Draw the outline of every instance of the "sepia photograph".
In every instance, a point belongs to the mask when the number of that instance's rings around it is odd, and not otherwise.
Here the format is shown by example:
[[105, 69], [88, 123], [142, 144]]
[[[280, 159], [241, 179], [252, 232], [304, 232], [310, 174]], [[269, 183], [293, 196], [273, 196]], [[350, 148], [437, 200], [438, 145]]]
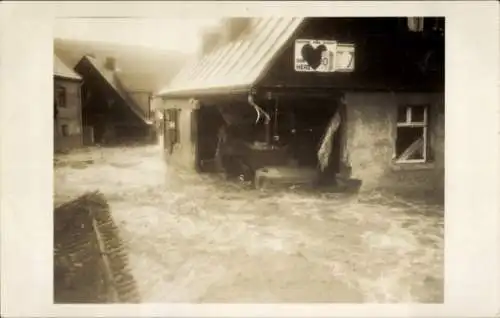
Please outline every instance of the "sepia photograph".
[[486, 1], [133, 1], [0, 1], [0, 317], [350, 317], [500, 317], [500, 98], [498, 87], [500, 80], [500, 2]]
[[55, 304], [144, 303], [444, 303], [445, 117], [445, 16], [407, 16], [353, 17], [227, 16], [210, 19], [194, 18], [59, 17], [54, 21], [53, 82], [53, 200], [53, 300]]

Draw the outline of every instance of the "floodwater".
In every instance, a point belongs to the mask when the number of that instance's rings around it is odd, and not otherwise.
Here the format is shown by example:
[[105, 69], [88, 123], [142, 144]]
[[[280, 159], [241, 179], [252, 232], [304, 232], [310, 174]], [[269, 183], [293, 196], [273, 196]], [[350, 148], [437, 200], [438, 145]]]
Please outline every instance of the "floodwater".
[[142, 302], [230, 302], [234, 303], [317, 302], [443, 302], [443, 248], [444, 242], [443, 207], [401, 200], [376, 193], [357, 195], [316, 193], [292, 190], [253, 190], [206, 175], [199, 175], [175, 170], [164, 164], [159, 146], [128, 148], [85, 149], [74, 153], [56, 156], [54, 176], [55, 188], [54, 199], [56, 205], [90, 191], [101, 191], [108, 200], [114, 220], [127, 247], [130, 269], [137, 282]]

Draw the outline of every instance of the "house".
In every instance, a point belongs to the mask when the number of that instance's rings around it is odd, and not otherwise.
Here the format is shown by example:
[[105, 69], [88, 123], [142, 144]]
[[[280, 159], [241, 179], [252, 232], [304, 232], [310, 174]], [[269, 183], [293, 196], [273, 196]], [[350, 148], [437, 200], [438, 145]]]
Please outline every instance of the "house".
[[169, 86], [157, 93], [158, 104], [164, 109], [164, 147], [167, 162], [203, 172], [216, 157], [228, 133], [247, 147], [240, 147], [232, 156], [253, 173], [252, 177], [282, 171], [303, 171], [302, 175], [315, 175], [307, 172], [318, 171], [321, 180], [360, 180], [364, 189], [384, 188], [396, 191], [444, 195], [444, 19], [440, 18], [241, 18], [225, 20], [218, 33], [208, 34], [199, 57], [182, 69]]
[[114, 145], [132, 143], [149, 143], [155, 141], [155, 131], [151, 115], [149, 94], [144, 99], [144, 93], [133, 95], [123, 84], [118, 75], [119, 71], [114, 58], [99, 59], [91, 56], [85, 56], [76, 64], [75, 69], [84, 78], [84, 83], [82, 87], [83, 101], [83, 124], [87, 143], [95, 143], [105, 145]]
[[82, 145], [82, 123], [81, 100], [81, 92], [82, 78], [76, 73], [62, 62], [58, 56], [54, 54], [54, 72], [53, 76], [54, 80], [54, 151], [61, 151], [81, 147]]
[[66, 64], [72, 68], [86, 55], [91, 55], [99, 60], [104, 61], [107, 56], [115, 57], [116, 62], [120, 69], [118, 75], [119, 79], [129, 92], [144, 91], [156, 92], [169, 82], [184, 64], [188, 57], [184, 52], [165, 50], [157, 48], [97, 41], [90, 41], [78, 39], [68, 39], [54, 38], [54, 51]]

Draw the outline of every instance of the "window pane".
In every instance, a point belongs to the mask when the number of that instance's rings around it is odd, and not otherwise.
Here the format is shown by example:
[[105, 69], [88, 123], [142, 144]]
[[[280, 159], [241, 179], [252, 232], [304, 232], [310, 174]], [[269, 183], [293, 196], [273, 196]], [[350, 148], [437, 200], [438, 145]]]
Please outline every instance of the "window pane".
[[407, 118], [407, 107], [405, 106], [402, 106], [398, 107], [398, 114], [397, 121], [398, 123], [402, 123], [406, 122]]
[[424, 141], [423, 137], [424, 131], [422, 127], [398, 127], [397, 131], [396, 148], [396, 155], [398, 159], [403, 160], [411, 160], [424, 159]]
[[412, 122], [424, 122], [424, 120], [425, 106], [412, 106]]
[[68, 125], [61, 125], [62, 135], [65, 136], [69, 136], [69, 130]]

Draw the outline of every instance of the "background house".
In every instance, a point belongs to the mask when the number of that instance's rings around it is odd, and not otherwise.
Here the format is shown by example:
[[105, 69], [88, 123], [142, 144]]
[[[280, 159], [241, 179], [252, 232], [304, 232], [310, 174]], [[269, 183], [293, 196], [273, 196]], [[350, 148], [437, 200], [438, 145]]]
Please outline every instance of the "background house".
[[[73, 68], [86, 56], [91, 57], [94, 65], [89, 61], [85, 62], [88, 67], [78, 66], [85, 69], [85, 77], [91, 76], [88, 70], [93, 69], [100, 73], [120, 96], [118, 100], [125, 98], [127, 107], [133, 109], [134, 114], [129, 114], [128, 119], [133, 131], [132, 135], [149, 134], [149, 128], [144, 128], [144, 124], [149, 127], [149, 121], [155, 121], [154, 104], [150, 102], [152, 94], [170, 81], [172, 77], [182, 66], [186, 58], [184, 53], [163, 50], [144, 47], [94, 41], [87, 41], [64, 39], [54, 39], [54, 50], [65, 63]], [[91, 125], [95, 125], [95, 116], [89, 115], [90, 124], [85, 127], [85, 139], [86, 143], [102, 142]], [[95, 102], [95, 93], [91, 102], [89, 94], [84, 94], [84, 114], [90, 114], [95, 113], [96, 108], [86, 108], [92, 105], [103, 104], [102, 100], [108, 98], [100, 97], [101, 101]], [[94, 86], [93, 90], [103, 92], [104, 83], [102, 80], [100, 85], [85, 85], [83, 89], [90, 92], [90, 86]], [[105, 61], [110, 57], [113, 59], [115, 64], [119, 69], [111, 71]], [[85, 126], [88, 118], [84, 116]], [[137, 121], [137, 116], [142, 119]], [[97, 132], [99, 136], [103, 134]], [[119, 141], [115, 137], [115, 142]], [[94, 81], [95, 84], [100, 81]], [[109, 91], [103, 94], [109, 94]]]
[[58, 56], [54, 54], [54, 109], [54, 150], [58, 151], [81, 147], [83, 142], [82, 135], [81, 91], [82, 79], [79, 75], [66, 65], [63, 62]]
[[125, 87], [131, 92], [155, 92], [165, 86], [180, 69], [183, 65], [188, 57], [184, 53], [173, 51], [167, 51], [151, 48], [110, 43], [94, 41], [87, 41], [55, 38], [54, 43], [54, 49], [57, 54], [69, 67], [74, 68], [84, 55], [91, 55], [100, 60], [104, 60], [108, 57], [113, 57], [120, 69], [118, 76]]
[[[340, 114], [340, 124], [332, 142], [329, 174], [332, 179], [340, 176], [362, 180], [364, 188], [381, 188], [410, 193], [418, 192], [443, 198], [444, 190], [444, 18], [411, 19], [395, 18], [264, 18], [229, 20], [220, 28], [218, 37], [212, 32], [206, 38], [208, 43], [198, 58], [181, 70], [168, 87], [158, 93], [166, 108], [165, 145], [169, 160], [193, 168], [200, 169], [200, 163], [214, 154], [215, 142], [218, 126], [224, 123], [239, 127], [248, 140], [264, 142], [277, 154], [283, 148], [287, 154], [280, 163], [271, 164], [285, 166], [294, 161], [296, 166], [315, 168], [318, 164], [317, 150], [334, 113]], [[255, 169], [272, 163], [262, 158]], [[268, 118], [257, 123], [256, 117]]]
[[89, 140], [99, 144], [117, 144], [135, 142], [153, 142], [155, 138], [155, 128], [148, 96], [141, 104], [133, 99], [117, 75], [119, 71], [114, 58], [99, 59], [91, 56], [84, 56], [74, 68], [84, 79], [84, 84], [82, 88], [83, 98], [83, 122], [86, 132], [86, 136], [93, 136]]

